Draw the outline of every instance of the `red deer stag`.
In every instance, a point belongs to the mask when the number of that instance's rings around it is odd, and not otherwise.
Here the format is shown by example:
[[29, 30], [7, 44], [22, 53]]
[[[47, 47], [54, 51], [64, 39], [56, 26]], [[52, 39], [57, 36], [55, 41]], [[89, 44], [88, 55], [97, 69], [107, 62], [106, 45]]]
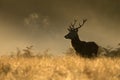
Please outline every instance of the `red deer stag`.
[[74, 21], [73, 25], [71, 22], [71, 26], [69, 26], [68, 30], [70, 32], [66, 35], [65, 36], [66, 39], [71, 39], [71, 43], [76, 52], [76, 54], [81, 56], [84, 57], [88, 58], [97, 57], [98, 56], [97, 51], [98, 53], [98, 45], [94, 42], [89, 42], [81, 41], [79, 38], [78, 33], [78, 29], [82, 27], [87, 20], [88, 19], [84, 19], [82, 24], [79, 23], [79, 26], [75, 28], [75, 27], [77, 20], [74, 20]]

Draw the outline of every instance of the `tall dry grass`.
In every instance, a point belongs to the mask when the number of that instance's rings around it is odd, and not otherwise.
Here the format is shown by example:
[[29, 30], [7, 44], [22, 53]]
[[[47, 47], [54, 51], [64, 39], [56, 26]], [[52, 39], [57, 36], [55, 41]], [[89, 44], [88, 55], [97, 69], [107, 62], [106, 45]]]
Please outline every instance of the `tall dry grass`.
[[120, 58], [115, 58], [101, 57], [93, 59], [88, 59], [82, 58], [78, 56], [74, 55], [54, 56], [46, 55], [45, 55], [40, 56], [27, 57], [19, 56], [11, 56], [13, 57], [7, 56], [1, 56], [0, 59], [0, 80], [120, 80]]

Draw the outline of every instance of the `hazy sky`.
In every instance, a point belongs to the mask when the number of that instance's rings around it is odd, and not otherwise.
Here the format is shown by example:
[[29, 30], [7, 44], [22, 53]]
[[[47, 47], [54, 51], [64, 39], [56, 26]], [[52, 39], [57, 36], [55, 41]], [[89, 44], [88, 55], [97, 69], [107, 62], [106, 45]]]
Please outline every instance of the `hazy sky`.
[[25, 48], [25, 46], [34, 45], [35, 49], [39, 51], [45, 50], [46, 49], [50, 49], [52, 53], [56, 52], [60, 53], [65, 52], [70, 46], [71, 48], [70, 40], [68, 40], [64, 39], [64, 35], [68, 33], [67, 28], [73, 20], [75, 18], [77, 18], [79, 22], [81, 22], [83, 18], [87, 18], [88, 20], [86, 24], [79, 30], [79, 36], [81, 40], [90, 41], [94, 41], [101, 46], [106, 46], [108, 45], [113, 46], [117, 45], [120, 41], [120, 35], [119, 37], [120, 31], [119, 33], [120, 27], [120, 0], [0, 0], [0, 49], [0, 53], [8, 52], [13, 51], [18, 47], [21, 48]]

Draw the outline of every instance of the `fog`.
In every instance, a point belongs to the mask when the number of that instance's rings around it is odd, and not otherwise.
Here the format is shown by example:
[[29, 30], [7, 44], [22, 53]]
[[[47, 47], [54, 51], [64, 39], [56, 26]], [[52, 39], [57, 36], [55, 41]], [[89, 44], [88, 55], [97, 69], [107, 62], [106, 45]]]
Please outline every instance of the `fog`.
[[52, 53], [59, 53], [57, 54], [64, 52], [70, 47], [71, 47], [70, 40], [68, 40], [64, 39], [64, 35], [68, 33], [67, 28], [74, 19], [75, 18], [80, 22], [82, 22], [82, 19], [87, 18], [88, 20], [86, 24], [79, 30], [79, 36], [81, 40], [90, 41], [94, 41], [101, 46], [115, 46], [119, 43], [120, 37], [119, 38], [120, 22], [119, 24], [120, 18], [120, 4], [119, 6], [120, 1], [112, 0], [63, 0], [57, 1], [59, 0], [43, 0], [45, 1], [39, 0], [22, 0], [18, 1], [14, 0], [0, 0], [0, 45], [0, 53], [2, 54], [9, 53], [16, 50], [16, 47], [23, 48], [27, 46], [33, 45], [35, 50], [39, 51], [43, 51], [47, 49], [50, 49]]

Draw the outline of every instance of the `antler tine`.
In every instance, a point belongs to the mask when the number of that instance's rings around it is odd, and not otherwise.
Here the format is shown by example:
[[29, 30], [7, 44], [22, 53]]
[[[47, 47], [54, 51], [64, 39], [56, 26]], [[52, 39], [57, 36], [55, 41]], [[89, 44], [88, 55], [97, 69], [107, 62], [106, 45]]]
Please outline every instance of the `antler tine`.
[[81, 28], [82, 26], [79, 22], [79, 27], [77, 28]]
[[68, 29], [68, 31], [75, 30], [76, 28], [75, 29], [75, 25], [77, 21], [75, 18], [73, 25], [72, 22]]
[[73, 29], [77, 21], [75, 18], [73, 25], [71, 22], [71, 27], [72, 25]]
[[74, 27], [74, 24], [71, 23], [71, 27]]
[[74, 19], [74, 24], [72, 25], [75, 25], [77, 21], [78, 20]]
[[83, 19], [83, 25], [87, 20], [88, 19]]
[[82, 27], [87, 20], [88, 19], [83, 19], [83, 23], [81, 25], [79, 22], [79, 27], [77, 29]]
[[72, 29], [71, 25], [70, 27], [69, 25], [69, 29]]
[[68, 29], [67, 27], [68, 31], [70, 31], [69, 27]]

